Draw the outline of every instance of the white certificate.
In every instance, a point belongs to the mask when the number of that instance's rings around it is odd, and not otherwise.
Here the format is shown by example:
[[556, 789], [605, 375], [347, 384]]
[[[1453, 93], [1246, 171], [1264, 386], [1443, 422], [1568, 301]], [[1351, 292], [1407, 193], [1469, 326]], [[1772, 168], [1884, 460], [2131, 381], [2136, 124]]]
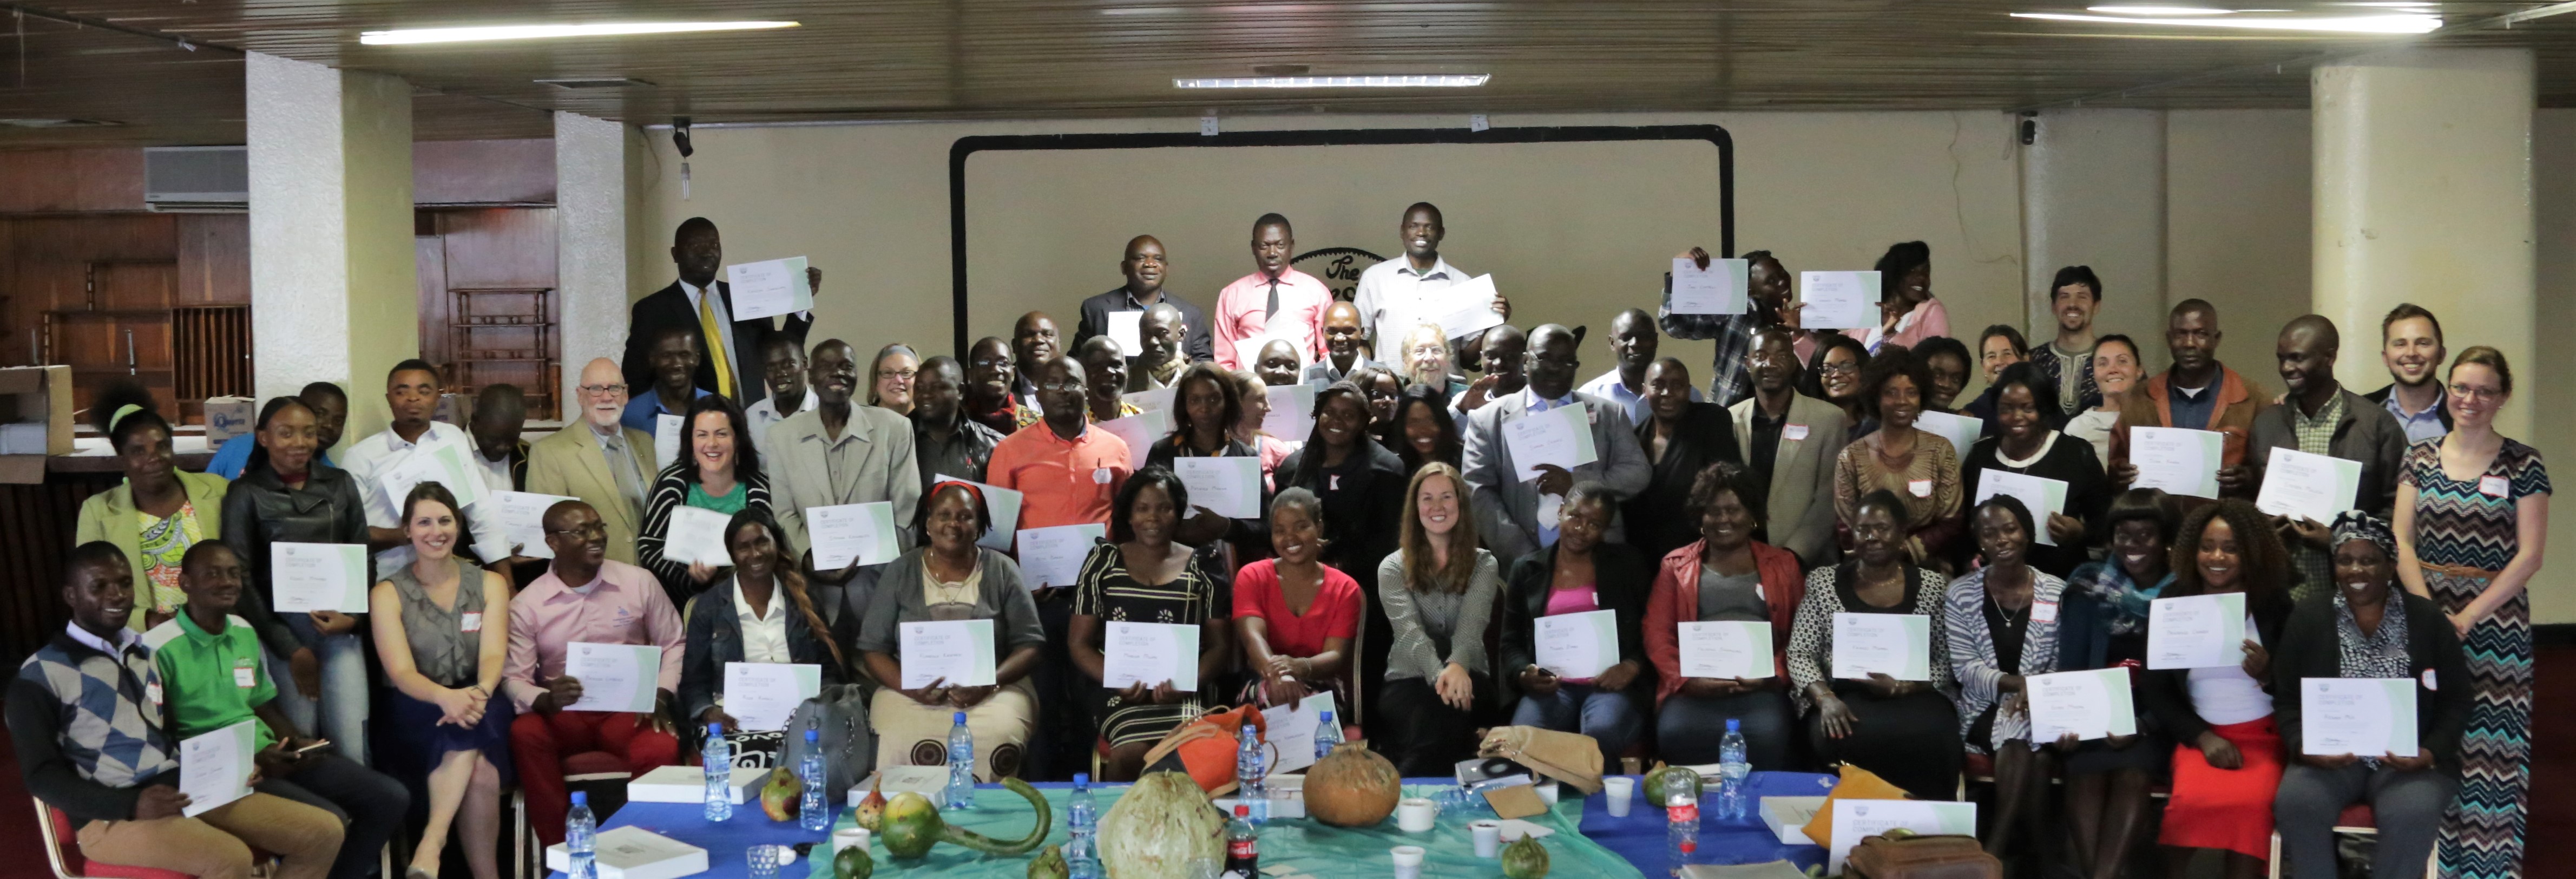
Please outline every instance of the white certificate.
[[1173, 408], [1177, 392], [1177, 386], [1125, 393], [1121, 395], [1122, 401], [1134, 406], [1142, 412], [1159, 412], [1166, 413]]
[[368, 555], [364, 544], [270, 543], [271, 580], [276, 613], [324, 611], [367, 613]]
[[1164, 624], [1111, 621], [1106, 623], [1103, 646], [1105, 687], [1116, 691], [1138, 683], [1151, 687], [1167, 682], [1178, 692], [1197, 691], [1201, 626], [1190, 624]]
[[[1175, 471], [1188, 493], [1192, 507], [1205, 507], [1223, 517], [1235, 519], [1256, 519], [1261, 517], [1260, 501], [1262, 488], [1260, 458], [1251, 456], [1213, 458], [1201, 457], [1180, 457], [1174, 459]], [[1182, 510], [1184, 518], [1190, 513]]]
[[2129, 460], [2139, 471], [2133, 487], [2162, 489], [2168, 493], [2214, 499], [2218, 497], [2216, 473], [2223, 459], [2224, 435], [2218, 432], [2188, 429], [2135, 426], [2130, 429]]
[[965, 482], [976, 486], [983, 492], [987, 510], [993, 520], [978, 545], [1003, 552], [1011, 552], [1013, 538], [1016, 533], [1023, 496], [1021, 492], [942, 474], [934, 476], [934, 483], [945, 481]]
[[2307, 453], [2286, 447], [2274, 447], [2268, 456], [2264, 479], [2258, 494], [2257, 507], [2264, 513], [2306, 519], [2318, 524], [2331, 524], [2342, 512], [2355, 508], [2363, 464], [2357, 461]]
[[1497, 293], [1492, 277], [1488, 273], [1458, 283], [1436, 294], [1426, 306], [1426, 312], [1418, 323], [1438, 323], [1448, 338], [1454, 339], [1505, 323], [1505, 318], [1493, 309], [1492, 302]]
[[1767, 622], [1734, 621], [1678, 622], [1678, 649], [1681, 674], [1685, 677], [1721, 678], [1768, 678], [1776, 675], [1771, 627]]
[[1108, 312], [1107, 335], [1120, 346], [1122, 356], [1130, 358], [1141, 356], [1143, 352], [1141, 345], [1141, 319], [1144, 314], [1142, 310]]
[[1265, 388], [1269, 409], [1261, 424], [1262, 432], [1287, 442], [1304, 442], [1311, 436], [1315, 421], [1314, 404], [1316, 389], [1314, 385], [1301, 382], [1293, 385]]
[[1868, 837], [1902, 829], [1924, 834], [1974, 835], [1976, 831], [1976, 805], [1972, 802], [1893, 800], [1833, 799], [1833, 824], [1826, 875], [1840, 874], [1849, 851]]
[[1314, 764], [1314, 736], [1322, 712], [1336, 710], [1331, 690], [1316, 691], [1294, 705], [1281, 705], [1263, 709], [1265, 742], [1275, 751], [1269, 771], [1274, 775], [1302, 770]]
[[698, 563], [720, 568], [732, 565], [724, 534], [725, 526], [731, 516], [710, 510], [680, 505], [671, 508], [662, 551], [666, 559], [684, 564]]
[[1589, 403], [1559, 406], [1545, 412], [1525, 414], [1504, 424], [1503, 431], [1507, 449], [1515, 466], [1521, 468], [1520, 481], [1534, 481], [1542, 475], [1537, 465], [1553, 464], [1568, 470], [1600, 460], [1590, 426]]
[[1169, 412], [1154, 408], [1135, 415], [1107, 421], [1094, 422], [1091, 426], [1118, 436], [1128, 447], [1131, 469], [1142, 469], [1145, 464], [1152, 444], [1169, 434]]
[[1881, 287], [1880, 273], [1875, 271], [1801, 271], [1802, 326], [1808, 330], [1831, 329], [1872, 329], [1882, 326], [1878, 305]]
[[1957, 456], [1964, 461], [1970, 449], [1982, 435], [1983, 419], [1926, 410], [1918, 414], [1915, 426], [1950, 441]]
[[194, 817], [252, 794], [248, 781], [256, 763], [252, 758], [257, 749], [254, 724], [260, 722], [252, 718], [184, 740], [180, 743], [181, 770], [179, 792], [191, 801], [183, 810], [183, 816]]
[[2124, 667], [2034, 675], [2025, 678], [2032, 743], [2057, 742], [2064, 733], [2073, 732], [2080, 740], [2135, 735], [2135, 716], [2129, 673]]
[[648, 713], [654, 709], [663, 649], [658, 646], [571, 642], [567, 646], [563, 673], [581, 684], [583, 696], [570, 705], [562, 706], [562, 710]]
[[902, 668], [901, 689], [917, 690], [941, 681], [948, 686], [988, 686], [996, 684], [995, 639], [992, 620], [965, 620], [957, 621], [898, 622], [899, 660]]
[[685, 421], [684, 416], [671, 414], [656, 414], [654, 448], [656, 459], [656, 472], [668, 468], [681, 453], [687, 441], [683, 425]]
[[2244, 593], [2232, 592], [2158, 599], [2151, 601], [2146, 664], [2150, 670], [2181, 669], [2236, 666], [2243, 662], [2246, 614]]
[[1693, 258], [1675, 258], [1672, 264], [1671, 296], [1668, 311], [1673, 314], [1742, 314], [1748, 310], [1749, 262], [1743, 259], [1713, 259], [1708, 269], [1700, 269]]
[[2312, 756], [2351, 755], [2370, 757], [2389, 755], [2412, 757], [2419, 754], [2416, 681], [2411, 678], [2373, 679], [2301, 678], [2301, 752]]
[[552, 559], [553, 553], [545, 541], [543, 516], [554, 504], [578, 498], [516, 491], [496, 491], [476, 512], [496, 519], [506, 542], [520, 547], [519, 554], [527, 557]]
[[1539, 665], [1562, 678], [1586, 679], [1596, 677], [1603, 671], [1620, 661], [1615, 611], [1597, 610], [1540, 617], [1536, 619], [1536, 658]]
[[732, 319], [751, 320], [811, 310], [813, 306], [813, 293], [807, 277], [808, 258], [801, 256], [783, 259], [733, 265], [727, 267]]
[[900, 552], [890, 502], [880, 502], [805, 508], [804, 514], [817, 570], [839, 570], [852, 564], [875, 565], [892, 561]]
[[724, 671], [724, 689], [721, 696], [724, 713], [733, 716], [740, 725], [735, 731], [772, 731], [785, 729], [795, 709], [805, 700], [819, 694], [821, 685], [820, 666], [815, 664], [787, 664], [727, 662]]
[[2010, 496], [2019, 500], [2033, 517], [2036, 542], [2041, 545], [2057, 546], [2047, 527], [2047, 515], [2064, 512], [2068, 482], [1992, 468], [1980, 471], [1977, 495], [1971, 502], [1972, 507], [1996, 495]]
[[1097, 522], [1017, 531], [1017, 554], [1024, 583], [1031, 590], [1053, 586], [1072, 586], [1076, 584], [1082, 563], [1096, 543], [1106, 535], [1106, 525]]
[[1837, 612], [1833, 621], [1832, 674], [1839, 679], [1867, 679], [1872, 672], [1885, 674], [1897, 680], [1930, 681], [1930, 633], [1928, 616], [1910, 613], [1900, 614]]
[[474, 505], [485, 497], [484, 472], [478, 463], [469, 471], [465, 449], [459, 444], [451, 441], [417, 447], [402, 463], [384, 470], [379, 479], [394, 507], [399, 511], [411, 490], [422, 482], [437, 482], [449, 491], [460, 508]]

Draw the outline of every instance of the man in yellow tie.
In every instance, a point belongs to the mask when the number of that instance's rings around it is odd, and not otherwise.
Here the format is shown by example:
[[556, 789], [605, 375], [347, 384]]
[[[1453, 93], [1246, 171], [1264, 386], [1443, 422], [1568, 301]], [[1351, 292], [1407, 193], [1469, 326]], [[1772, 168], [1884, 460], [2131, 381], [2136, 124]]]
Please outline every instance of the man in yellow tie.
[[[812, 323], [810, 312], [787, 316], [782, 327], [775, 317], [734, 320], [730, 286], [717, 279], [724, 260], [716, 224], [702, 217], [692, 217], [678, 225], [670, 253], [677, 269], [677, 281], [633, 304], [621, 370], [628, 386], [641, 389], [654, 386], [651, 344], [664, 328], [688, 327], [698, 335], [703, 356], [694, 378], [696, 388], [728, 396], [744, 406], [765, 398], [770, 391], [755, 365], [767, 339], [777, 333], [802, 341]], [[819, 296], [820, 269], [808, 268], [808, 283]]]

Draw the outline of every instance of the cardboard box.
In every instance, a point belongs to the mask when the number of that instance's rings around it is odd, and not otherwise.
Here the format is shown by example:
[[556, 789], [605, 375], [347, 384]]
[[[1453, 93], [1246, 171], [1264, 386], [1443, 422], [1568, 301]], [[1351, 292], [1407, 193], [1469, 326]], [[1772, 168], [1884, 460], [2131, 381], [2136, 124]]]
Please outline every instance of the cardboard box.
[[898, 793], [911, 792], [919, 794], [941, 808], [945, 808], [948, 767], [944, 766], [902, 766], [886, 767], [878, 773], [862, 780], [847, 793], [848, 806], [855, 809], [871, 790], [882, 790], [883, 795], [890, 799]]
[[[702, 768], [690, 766], [664, 766], [629, 781], [627, 799], [631, 802], [703, 803], [705, 795], [705, 776]], [[766, 769], [749, 767], [733, 769], [729, 780], [733, 803], [741, 805], [757, 797], [749, 792], [759, 788], [770, 772]]]
[[0, 483], [33, 484], [44, 481], [47, 456], [71, 454], [75, 449], [70, 366], [57, 366], [0, 368]]
[[[600, 831], [596, 839], [594, 854], [598, 879], [673, 879], [705, 872], [709, 869], [708, 854], [704, 849], [688, 845], [634, 826], [627, 826]], [[569, 873], [570, 858], [566, 845], [559, 843], [546, 848], [545, 860], [547, 869]]]
[[218, 446], [236, 436], [254, 432], [258, 406], [256, 400], [248, 397], [225, 396], [209, 398], [203, 404], [205, 416], [205, 435], [210, 448]]

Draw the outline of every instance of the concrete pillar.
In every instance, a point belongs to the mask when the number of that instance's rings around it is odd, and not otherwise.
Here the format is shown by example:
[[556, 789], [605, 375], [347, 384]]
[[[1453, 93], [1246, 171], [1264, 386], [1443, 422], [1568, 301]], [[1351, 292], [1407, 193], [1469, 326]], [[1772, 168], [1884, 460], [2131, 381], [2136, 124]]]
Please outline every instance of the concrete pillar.
[[[2346, 355], [2339, 361], [2338, 378], [2355, 389], [2370, 390], [2388, 382], [2375, 352], [2380, 318], [2400, 301], [2421, 304], [2440, 316], [2450, 352], [2479, 344], [2495, 346], [2518, 368], [2534, 363], [2534, 218], [2531, 144], [2536, 82], [2532, 51], [2517, 49], [2407, 49], [2317, 67], [2312, 76], [2314, 166], [2313, 309], [2344, 328]], [[2500, 414], [2498, 430], [2531, 441], [2534, 408], [2547, 399], [2519, 380], [2515, 403]], [[2536, 370], [2516, 368], [2518, 379]]]
[[256, 385], [261, 398], [292, 394], [313, 380], [342, 383], [353, 403], [345, 436], [352, 440], [381, 430], [389, 420], [383, 400], [383, 377], [394, 363], [419, 355], [417, 268], [414, 248], [411, 87], [388, 75], [347, 71], [253, 52], [246, 59], [246, 116]]
[[571, 420], [581, 368], [596, 357], [621, 358], [630, 316], [626, 260], [627, 174], [630, 139], [620, 123], [559, 111], [555, 119], [559, 315], [562, 417]]
[[[2166, 161], [2165, 112], [2149, 110], [2089, 109], [2043, 112], [2032, 145], [2023, 148], [2023, 177], [2026, 331], [2034, 347], [2055, 338], [2057, 322], [2049, 306], [2050, 284], [2060, 266], [2089, 265], [2102, 280], [2104, 297], [2094, 323], [2097, 333], [2121, 331], [2140, 336], [2143, 328], [2160, 328], [2166, 307]], [[2142, 353], [2156, 369], [2167, 359], [2162, 346], [2148, 340]], [[1953, 327], [1973, 347], [1981, 327]]]

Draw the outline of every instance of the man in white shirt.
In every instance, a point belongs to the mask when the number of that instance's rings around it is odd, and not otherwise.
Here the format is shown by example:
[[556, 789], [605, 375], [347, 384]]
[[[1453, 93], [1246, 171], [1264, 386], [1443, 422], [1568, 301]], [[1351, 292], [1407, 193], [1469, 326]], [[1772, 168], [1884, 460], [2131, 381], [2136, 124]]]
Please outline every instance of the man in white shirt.
[[807, 360], [799, 339], [778, 333], [764, 341], [761, 353], [769, 395], [744, 409], [754, 447], [758, 449], [769, 427], [791, 415], [816, 408], [820, 398], [808, 392], [806, 376]]
[[[474, 463], [475, 445], [465, 429], [432, 419], [440, 398], [439, 379], [434, 367], [416, 358], [398, 363], [388, 374], [386, 398], [393, 422], [387, 429], [352, 444], [343, 460], [343, 468], [357, 478], [370, 530], [370, 545], [379, 550], [376, 569], [386, 572], [411, 561], [412, 552], [402, 524], [402, 499], [416, 481], [439, 479], [422, 471], [404, 469], [416, 454], [445, 445], [454, 446], [464, 467], [463, 478], [475, 481], [475, 486], [452, 485], [446, 486], [466, 508], [473, 532], [475, 553], [494, 561], [510, 554], [498, 517], [475, 516], [472, 499], [511, 487], [507, 480], [495, 484], [486, 470]], [[387, 480], [399, 470], [420, 478]]]
[[[1649, 407], [1644, 396], [1646, 372], [1657, 358], [1659, 335], [1654, 318], [1642, 309], [1630, 308], [1619, 313], [1611, 323], [1611, 341], [1616, 365], [1614, 369], [1584, 384], [1578, 391], [1624, 406], [1632, 423], [1644, 423]], [[1690, 399], [1694, 402], [1705, 400], [1700, 391], [1694, 387], [1690, 392]]]
[[[1426, 314], [1437, 295], [1455, 285], [1471, 279], [1472, 275], [1447, 264], [1437, 251], [1446, 231], [1438, 207], [1423, 201], [1407, 208], [1399, 227], [1405, 258], [1377, 263], [1364, 270], [1357, 285], [1353, 302], [1375, 339], [1375, 360], [1381, 363], [1403, 363], [1401, 348], [1407, 329], [1436, 315]], [[1506, 297], [1496, 292], [1492, 309], [1508, 320], [1512, 311]], [[1463, 338], [1451, 340], [1453, 349], [1472, 344]]]

